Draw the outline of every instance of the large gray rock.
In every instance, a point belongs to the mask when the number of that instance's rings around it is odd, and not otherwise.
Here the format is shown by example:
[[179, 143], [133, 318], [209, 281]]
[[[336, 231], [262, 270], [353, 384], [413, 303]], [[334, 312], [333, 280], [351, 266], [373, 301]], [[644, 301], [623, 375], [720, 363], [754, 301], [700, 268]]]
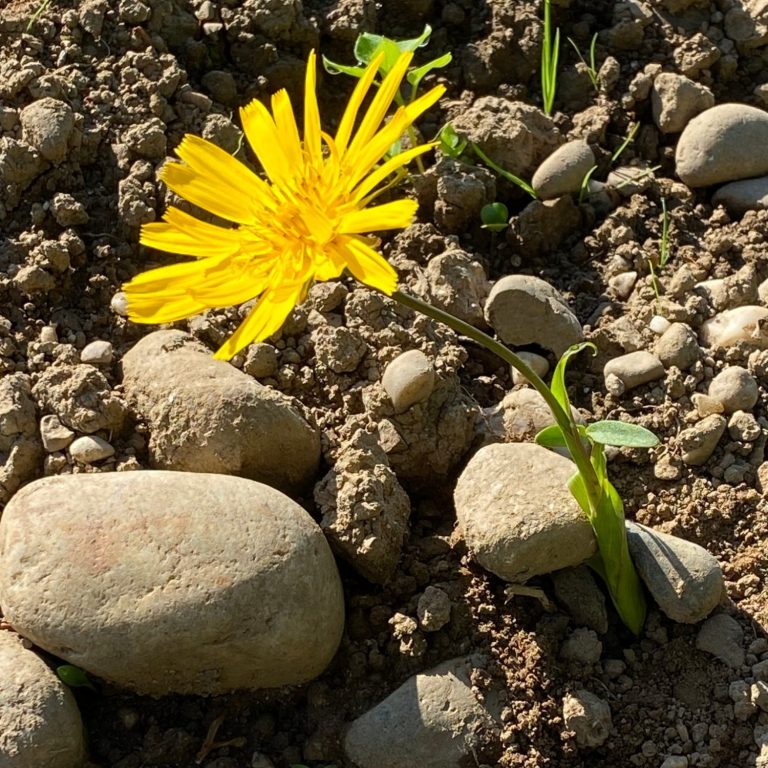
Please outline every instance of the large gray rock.
[[560, 147], [542, 162], [533, 176], [531, 184], [541, 200], [553, 199], [565, 194], [574, 193], [579, 191], [585, 177], [595, 164], [595, 159], [593, 151], [585, 141], [578, 139], [569, 142]]
[[768, 154], [755, 149], [768, 145], [768, 112], [745, 104], [729, 103], [715, 106], [694, 117], [686, 126], [678, 141], [675, 158], [677, 174], [686, 185], [694, 188], [761, 176], [768, 174]]
[[630, 553], [639, 575], [660, 609], [672, 620], [683, 623], [695, 623], [707, 617], [723, 598], [725, 586], [722, 571], [715, 557], [700, 545], [627, 521], [628, 542]]
[[485, 315], [488, 322], [504, 343], [519, 346], [535, 343], [553, 352], [559, 357], [572, 345], [583, 340], [583, 331], [580, 323], [557, 290], [545, 281], [533, 276], [516, 274], [503, 277], [494, 284], [485, 306]]
[[348, 759], [359, 768], [460, 768], [480, 762], [493, 763], [498, 755], [498, 725], [472, 692], [470, 677], [473, 660], [453, 659], [408, 680], [389, 696], [350, 725], [343, 744]]
[[575, 472], [575, 465], [569, 460], [535, 444], [519, 443], [486, 445], [475, 454], [459, 477], [454, 494], [457, 520], [463, 531], [468, 548], [483, 567], [510, 582], [523, 582], [535, 575], [547, 573], [584, 562], [596, 551], [596, 544], [592, 528], [568, 488], [568, 480]]
[[138, 471], [51, 477], [31, 483], [14, 496], [0, 520], [0, 600], [7, 620], [23, 635], [46, 650], [118, 685], [157, 696], [170, 693], [215, 694], [238, 688], [268, 688], [305, 682], [320, 674], [335, 653], [343, 627], [343, 599], [338, 572], [322, 532], [303, 509], [281, 493], [263, 484], [224, 475]]
[[317, 430], [308, 424], [297, 401], [258, 383], [226, 362], [215, 360], [208, 350], [191, 336], [179, 331], [156, 331], [138, 342], [123, 358], [125, 393], [133, 407], [148, 422], [150, 458], [155, 468], [183, 471], [233, 474], [266, 483], [286, 492], [303, 491], [314, 480], [320, 457], [320, 442]]
[[74, 697], [39, 656], [23, 647], [20, 637], [6, 631], [0, 631], [0, 744], [0, 768], [81, 768], [85, 760], [84, 729]]

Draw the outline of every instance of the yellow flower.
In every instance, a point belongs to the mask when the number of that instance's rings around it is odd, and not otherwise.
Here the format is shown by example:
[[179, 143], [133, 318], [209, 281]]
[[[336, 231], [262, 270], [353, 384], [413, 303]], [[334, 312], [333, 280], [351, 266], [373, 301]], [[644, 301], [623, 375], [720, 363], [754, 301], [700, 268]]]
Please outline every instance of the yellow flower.
[[387, 152], [417, 118], [445, 92], [440, 85], [407, 106], [400, 107], [386, 124], [382, 124], [410, 64], [411, 53], [403, 54], [383, 80], [355, 129], [359, 110], [372, 85], [382, 58], [374, 59], [356, 85], [334, 138], [321, 130], [316, 93], [316, 59], [313, 51], [307, 62], [302, 143], [288, 94], [282, 89], [271, 97], [271, 113], [257, 99], [239, 111], [245, 134], [267, 177], [265, 181], [225, 151], [202, 138], [187, 134], [175, 152], [183, 162], [166, 164], [160, 177], [174, 193], [235, 226], [225, 227], [207, 223], [171, 206], [161, 222], [144, 225], [140, 243], [151, 247], [193, 257], [197, 260], [163, 267], [140, 274], [124, 286], [130, 319], [140, 323], [166, 323], [189, 317], [206, 309], [240, 304], [259, 296], [258, 302], [234, 333], [215, 354], [218, 359], [229, 359], [252, 341], [262, 340], [277, 332], [293, 307], [305, 299], [311, 283], [338, 278], [346, 269], [358, 280], [390, 295], [397, 287], [397, 273], [375, 249], [378, 241], [363, 233], [407, 227], [415, 215], [417, 203], [407, 198], [366, 208], [389, 176], [432, 147], [426, 144], [407, 149], [381, 162]]

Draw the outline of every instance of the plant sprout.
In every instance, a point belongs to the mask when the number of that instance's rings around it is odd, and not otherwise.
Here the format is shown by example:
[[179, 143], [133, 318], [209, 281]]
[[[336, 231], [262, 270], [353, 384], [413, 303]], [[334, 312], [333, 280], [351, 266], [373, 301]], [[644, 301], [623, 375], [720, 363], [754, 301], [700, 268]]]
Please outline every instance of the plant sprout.
[[552, 115], [557, 86], [557, 75], [560, 40], [560, 32], [559, 27], [552, 36], [551, 0], [544, 0], [543, 33], [543, 38], [541, 54], [541, 83], [544, 112], [548, 115]]
[[[669, 229], [670, 219], [665, 197], [661, 197], [662, 215], [662, 227], [659, 251], [658, 264], [659, 271], [666, 266], [670, 257], [669, 234]], [[648, 262], [652, 285], [656, 299], [657, 310], [659, 309], [661, 300], [659, 281], [652, 258], [647, 258]]]
[[508, 226], [509, 216], [509, 212], [507, 206], [500, 202], [495, 202], [483, 206], [480, 213], [482, 224], [482, 228], [490, 231], [495, 234], [502, 231]]
[[596, 64], [596, 45], [598, 37], [598, 33], [594, 33], [591, 40], [588, 52], [589, 62], [584, 57], [575, 41], [571, 38], [567, 38], [582, 63], [586, 67], [588, 75], [595, 91], [599, 91], [599, 76]]

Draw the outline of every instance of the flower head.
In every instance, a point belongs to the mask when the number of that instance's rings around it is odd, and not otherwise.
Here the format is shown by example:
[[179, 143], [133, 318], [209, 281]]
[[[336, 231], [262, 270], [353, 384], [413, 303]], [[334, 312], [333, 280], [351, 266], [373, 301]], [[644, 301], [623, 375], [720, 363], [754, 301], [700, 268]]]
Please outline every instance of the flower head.
[[160, 178], [180, 197], [231, 223], [229, 227], [208, 223], [172, 206], [165, 212], [164, 221], [143, 226], [140, 243], [151, 247], [193, 257], [195, 261], [158, 268], [139, 275], [124, 286], [130, 319], [142, 323], [166, 323], [189, 317], [206, 309], [234, 305], [259, 297], [257, 304], [215, 356], [227, 360], [251, 342], [265, 339], [279, 330], [292, 308], [305, 299], [312, 282], [336, 279], [346, 270], [363, 283], [390, 294], [397, 286], [397, 273], [375, 249], [377, 241], [364, 233], [408, 227], [416, 213], [417, 203], [406, 199], [368, 206], [389, 176], [432, 147], [431, 143], [413, 147], [385, 159], [387, 152], [419, 116], [439, 99], [444, 90], [440, 85], [407, 106], [401, 106], [387, 123], [383, 122], [410, 64], [411, 53], [403, 54], [382, 81], [358, 124], [358, 113], [376, 75], [382, 57], [375, 58], [358, 81], [334, 137], [322, 132], [316, 95], [316, 59], [313, 51], [307, 62], [302, 142], [289, 97], [283, 89], [271, 96], [271, 112], [257, 99], [239, 111], [245, 135], [267, 178], [263, 179], [215, 144], [188, 134], [175, 151], [182, 162], [165, 165]]

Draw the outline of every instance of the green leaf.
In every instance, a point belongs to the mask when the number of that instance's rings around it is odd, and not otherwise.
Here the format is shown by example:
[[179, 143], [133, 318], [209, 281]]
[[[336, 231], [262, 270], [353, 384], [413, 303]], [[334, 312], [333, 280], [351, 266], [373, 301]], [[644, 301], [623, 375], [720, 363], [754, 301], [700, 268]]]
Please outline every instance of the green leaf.
[[644, 448], [653, 447], [659, 443], [658, 437], [642, 426], [615, 420], [606, 420], [592, 423], [586, 427], [586, 433], [592, 441], [605, 445]]
[[411, 69], [407, 74], [406, 79], [413, 89], [417, 89], [421, 81], [427, 74], [435, 69], [443, 68], [451, 62], [452, 56], [450, 52], [417, 68]]
[[535, 437], [535, 442], [543, 447], [551, 449], [555, 449], [568, 448], [562, 431], [558, 425], [554, 424], [540, 430]]
[[421, 35], [415, 38], [399, 41], [397, 41], [397, 45], [400, 50], [404, 52], [410, 51], [414, 51], [418, 48], [426, 45], [431, 35], [432, 29], [430, 25], [426, 23], [424, 30]]
[[87, 673], [78, 666], [66, 664], [57, 667], [56, 672], [59, 678], [67, 685], [72, 688], [81, 687], [85, 687], [95, 691], [96, 690], [88, 677]]
[[357, 61], [361, 64], [368, 65], [379, 53], [384, 52], [384, 59], [378, 71], [384, 76], [390, 71], [402, 52], [414, 51], [427, 43], [432, 31], [430, 26], [426, 25], [423, 33], [417, 38], [398, 41], [383, 36], [370, 33], [363, 33], [358, 36], [354, 48], [354, 54]]
[[592, 522], [593, 514], [584, 480], [578, 471], [568, 480], [568, 486], [571, 493], [590, 522]]
[[440, 150], [445, 155], [454, 158], [460, 157], [467, 145], [467, 141], [459, 136], [453, 127], [451, 123], [446, 123], [441, 129], [438, 135], [438, 139], [440, 142]]
[[500, 232], [508, 226], [509, 218], [509, 212], [507, 206], [500, 202], [493, 202], [482, 207], [480, 214], [483, 228], [491, 230], [493, 232]]
[[338, 64], [332, 61], [323, 55], [322, 58], [322, 62], [325, 70], [331, 75], [342, 74], [346, 74], [357, 78], [361, 77], [365, 70], [363, 67], [350, 66]]
[[565, 384], [565, 373], [569, 359], [586, 348], [591, 348], [595, 354], [598, 350], [592, 342], [582, 342], [571, 346], [568, 350], [566, 350], [558, 362], [552, 378], [550, 388], [553, 394], [565, 412], [570, 418], [570, 402]]

